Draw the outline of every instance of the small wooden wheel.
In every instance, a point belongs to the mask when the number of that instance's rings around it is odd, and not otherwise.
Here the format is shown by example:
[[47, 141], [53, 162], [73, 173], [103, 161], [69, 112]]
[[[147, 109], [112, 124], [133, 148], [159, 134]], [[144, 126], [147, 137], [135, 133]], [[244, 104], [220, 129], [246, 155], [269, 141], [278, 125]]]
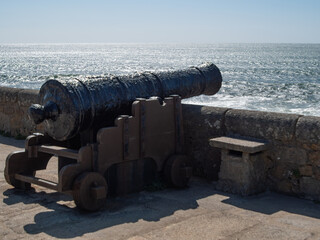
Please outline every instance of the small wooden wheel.
[[192, 169], [190, 159], [185, 155], [174, 155], [170, 157], [169, 157], [165, 165], [164, 170], [164, 177], [167, 183], [168, 184], [172, 186], [180, 188], [185, 187], [186, 187], [192, 174]]
[[75, 204], [80, 208], [84, 210], [91, 211], [96, 211], [103, 207], [105, 203], [107, 194], [107, 184], [105, 178], [100, 174], [96, 172], [86, 172], [79, 175], [76, 179], [73, 185], [73, 196]]

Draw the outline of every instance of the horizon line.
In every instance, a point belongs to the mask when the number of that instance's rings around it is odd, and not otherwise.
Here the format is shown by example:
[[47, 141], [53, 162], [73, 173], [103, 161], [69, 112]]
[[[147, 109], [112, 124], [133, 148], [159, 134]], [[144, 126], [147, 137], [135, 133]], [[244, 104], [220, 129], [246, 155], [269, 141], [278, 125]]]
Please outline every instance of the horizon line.
[[85, 44], [111, 44], [109, 45], [116, 44], [121, 44], [125, 45], [126, 44], [130, 45], [139, 44], [144, 44], [148, 45], [157, 44], [173, 44], [190, 45], [188, 44], [196, 45], [200, 45], [221, 44], [320, 44], [320, 42], [210, 42], [159, 42], [11, 42], [13, 43], [5, 42], [0, 42], [0, 45], [20, 45], [24, 44], [31, 45], [48, 45], [73, 44], [80, 44], [78, 45]]

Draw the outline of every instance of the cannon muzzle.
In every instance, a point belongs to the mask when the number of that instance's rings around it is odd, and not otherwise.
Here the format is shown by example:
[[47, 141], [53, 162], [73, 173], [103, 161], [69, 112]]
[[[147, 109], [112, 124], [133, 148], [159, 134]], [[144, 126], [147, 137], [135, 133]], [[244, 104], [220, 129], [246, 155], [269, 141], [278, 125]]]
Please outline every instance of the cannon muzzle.
[[222, 78], [220, 71], [213, 63], [206, 63], [196, 67], [191, 67], [185, 70], [161, 72], [155, 73], [148, 72], [131, 75], [100, 77], [85, 77], [54, 80], [49, 80], [43, 84], [39, 92], [40, 104], [33, 104], [29, 109], [29, 115], [37, 125], [44, 121], [45, 130], [48, 135], [57, 140], [62, 141], [70, 139], [79, 133], [89, 129], [97, 123], [105, 122], [106, 119], [123, 114], [128, 114], [128, 110], [133, 101], [137, 98], [148, 98], [153, 96], [157, 96], [162, 98], [176, 94], [183, 98], [187, 98], [203, 94], [208, 95], [212, 95], [218, 92], [221, 86]]

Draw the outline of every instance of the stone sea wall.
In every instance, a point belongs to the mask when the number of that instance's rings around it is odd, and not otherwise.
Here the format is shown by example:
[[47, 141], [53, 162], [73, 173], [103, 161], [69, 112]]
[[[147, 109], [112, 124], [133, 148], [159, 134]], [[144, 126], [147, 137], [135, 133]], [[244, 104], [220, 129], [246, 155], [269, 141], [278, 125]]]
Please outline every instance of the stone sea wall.
[[[263, 155], [265, 170], [267, 174], [267, 179], [265, 183], [266, 189], [320, 201], [320, 117], [303, 116], [299, 115], [220, 108], [195, 105], [183, 104], [184, 130], [187, 153], [194, 158], [194, 174], [212, 180], [218, 180], [221, 158], [220, 150], [209, 146], [209, 138], [224, 136], [242, 136], [268, 140], [270, 148]], [[38, 101], [37, 96], [38, 91], [32, 90], [0, 87], [0, 130], [2, 134], [10, 135], [16, 137], [26, 136], [33, 132], [43, 132], [42, 126], [36, 127], [27, 116], [27, 110], [30, 105]]]
[[221, 136], [239, 136], [267, 140], [269, 144], [268, 150], [264, 152], [263, 157], [267, 179], [265, 183], [265, 188], [270, 190], [315, 200], [320, 201], [320, 117], [304, 116], [300, 115], [266, 112], [220, 108], [191, 105], [183, 105], [185, 135], [186, 139], [186, 148], [189, 154], [193, 156], [195, 160], [195, 174], [206, 177], [213, 180], [218, 180], [218, 175], [221, 162], [220, 150], [214, 148], [209, 145], [208, 139]]

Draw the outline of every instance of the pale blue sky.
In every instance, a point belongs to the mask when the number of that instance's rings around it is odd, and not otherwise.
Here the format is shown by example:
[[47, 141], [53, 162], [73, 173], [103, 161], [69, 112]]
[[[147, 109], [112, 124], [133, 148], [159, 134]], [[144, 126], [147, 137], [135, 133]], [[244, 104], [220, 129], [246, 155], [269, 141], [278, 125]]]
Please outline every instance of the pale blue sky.
[[173, 43], [236, 43], [240, 42], [257, 43], [320, 43], [320, 0], [201, 0], [157, 0], [108, 0], [51, 0], [0, 0], [0, 43], [118, 43], [122, 42], [129, 43]]

